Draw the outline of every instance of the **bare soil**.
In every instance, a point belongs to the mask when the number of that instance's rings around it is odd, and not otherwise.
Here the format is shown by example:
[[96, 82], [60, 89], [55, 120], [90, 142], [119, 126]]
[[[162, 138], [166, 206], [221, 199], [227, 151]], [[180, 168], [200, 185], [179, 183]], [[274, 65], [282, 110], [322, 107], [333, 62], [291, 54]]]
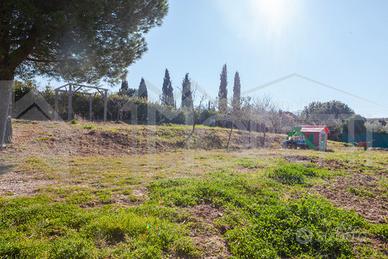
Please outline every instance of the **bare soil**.
[[288, 155], [283, 157], [289, 162], [296, 163], [313, 163], [321, 167], [324, 167], [329, 169], [330, 170], [350, 169], [349, 165], [343, 162], [336, 160], [329, 160], [316, 157], [311, 157], [299, 155]]
[[[378, 187], [379, 176], [385, 173], [378, 173], [374, 175], [370, 175], [362, 174], [363, 170], [361, 169], [362, 165], [352, 164], [337, 160], [330, 160], [298, 155], [284, 156], [287, 161], [297, 163], [313, 163], [321, 167], [327, 168], [330, 170], [342, 170], [348, 173], [347, 175], [338, 177], [329, 181], [324, 184], [314, 187], [315, 190], [338, 206], [347, 209], [353, 210], [371, 222], [380, 223], [386, 223], [388, 219], [388, 200], [385, 199]], [[350, 187], [357, 190], [367, 190], [373, 195], [357, 195], [349, 191]]]
[[9, 196], [24, 196], [31, 195], [37, 192], [41, 187], [46, 186], [46, 187], [53, 184], [56, 184], [56, 181], [43, 178], [45, 177], [39, 177], [39, 174], [30, 174], [19, 172], [13, 171], [0, 176], [0, 195]]
[[228, 250], [227, 245], [221, 234], [220, 230], [215, 227], [214, 222], [215, 220], [223, 215], [222, 209], [213, 207], [208, 204], [200, 204], [189, 209], [189, 211], [193, 217], [195, 224], [195, 228], [192, 228], [191, 236], [194, 240], [195, 244], [203, 253], [203, 258], [227, 258], [231, 256]]
[[[319, 193], [333, 202], [333, 203], [342, 208], [354, 210], [368, 220], [377, 223], [386, 223], [388, 218], [388, 201], [382, 197], [379, 196], [377, 185], [378, 178], [376, 176], [372, 176], [355, 173], [350, 175], [338, 178], [323, 185], [317, 186], [314, 187]], [[359, 196], [349, 191], [349, 187], [359, 189], [366, 188], [373, 191], [376, 196], [375, 197]]]

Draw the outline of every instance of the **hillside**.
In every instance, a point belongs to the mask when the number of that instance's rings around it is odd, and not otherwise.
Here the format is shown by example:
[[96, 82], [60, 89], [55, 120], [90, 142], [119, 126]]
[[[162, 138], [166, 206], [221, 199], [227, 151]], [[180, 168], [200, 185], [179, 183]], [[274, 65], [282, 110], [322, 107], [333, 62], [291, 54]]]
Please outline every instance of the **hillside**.
[[[97, 155], [118, 155], [151, 153], [176, 150], [184, 148], [199, 149], [225, 149], [228, 143], [229, 129], [215, 127], [197, 126], [192, 137], [189, 138], [192, 128], [191, 126], [177, 125], [158, 126], [140, 125], [130, 125], [123, 123], [100, 123], [76, 122], [75, 124], [60, 122], [42, 122], [34, 121], [16, 120], [14, 124], [15, 131], [14, 142], [8, 149], [11, 153], [14, 149], [20, 152], [27, 151], [28, 153], [35, 152], [40, 153], [48, 150], [52, 154]], [[262, 133], [233, 130], [230, 142], [230, 149], [242, 149], [264, 147], [270, 147], [274, 146], [279, 147], [285, 137], [281, 135], [271, 134], [266, 134], [265, 141]]]
[[66, 123], [15, 121], [15, 140], [12, 146], [0, 152], [0, 257], [33, 258], [99, 258], [118, 257], [141, 258], [224, 257], [267, 258], [281, 257], [286, 258], [314, 257], [383, 258], [387, 257], [388, 152], [374, 150], [365, 152], [359, 148], [351, 148], [332, 142], [328, 145], [332, 152], [319, 152], [307, 150], [286, 150], [279, 148], [284, 136], [269, 134], [262, 148], [262, 133], [233, 132], [230, 151], [225, 149], [228, 138], [228, 129], [199, 127], [188, 144], [184, 141], [190, 133], [191, 127], [173, 125], [159, 126], [140, 126], [110, 123], [106, 124], [79, 122], [75, 124]]

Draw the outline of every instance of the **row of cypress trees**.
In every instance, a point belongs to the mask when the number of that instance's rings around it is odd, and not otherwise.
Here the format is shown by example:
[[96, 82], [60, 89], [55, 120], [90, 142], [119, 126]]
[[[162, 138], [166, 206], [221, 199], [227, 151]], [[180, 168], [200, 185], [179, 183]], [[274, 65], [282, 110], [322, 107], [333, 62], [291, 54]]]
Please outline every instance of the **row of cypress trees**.
[[[220, 76], [220, 83], [218, 95], [218, 109], [219, 113], [224, 114], [228, 113], [228, 91], [227, 87], [228, 83], [227, 76], [227, 65], [225, 64], [222, 69]], [[168, 69], [166, 69], [163, 81], [162, 90], [162, 94], [160, 98], [162, 105], [176, 108], [176, 102], [174, 96], [174, 90], [172, 84], [170, 75]], [[182, 83], [181, 104], [181, 109], [187, 109], [191, 110], [194, 106], [193, 101], [193, 94], [191, 85], [191, 81], [188, 72], [184, 78]], [[135, 96], [148, 100], [148, 96], [147, 87], [144, 79], [142, 77], [138, 90], [132, 89], [128, 87], [128, 83], [124, 76], [122, 83], [119, 93], [130, 96], [130, 97]], [[236, 72], [234, 78], [233, 94], [232, 103], [232, 109], [234, 112], [240, 110], [241, 104], [241, 84], [239, 72]]]
[[120, 95], [126, 95], [130, 97], [132, 97], [136, 96], [143, 99], [148, 100], [148, 93], [146, 84], [144, 78], [141, 78], [141, 81], [138, 90], [130, 88], [129, 89], [128, 83], [125, 77], [127, 76], [125, 75], [126, 76], [122, 78], [122, 83], [119, 92]]
[[[225, 64], [222, 69], [222, 71], [220, 77], [220, 83], [218, 95], [218, 109], [221, 114], [224, 114], [228, 112], [228, 91], [227, 87], [228, 83], [227, 78], [227, 65]], [[236, 72], [234, 78], [233, 94], [232, 103], [232, 110], [235, 112], [240, 110], [241, 106], [241, 84], [239, 72]]]

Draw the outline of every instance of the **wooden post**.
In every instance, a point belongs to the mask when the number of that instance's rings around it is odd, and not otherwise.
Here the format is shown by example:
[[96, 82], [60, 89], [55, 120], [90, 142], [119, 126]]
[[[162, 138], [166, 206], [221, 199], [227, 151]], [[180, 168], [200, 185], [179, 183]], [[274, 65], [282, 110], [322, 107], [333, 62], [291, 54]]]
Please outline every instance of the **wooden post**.
[[104, 92], [104, 122], [106, 122], [107, 118], [107, 110], [108, 94], [106, 89]]
[[73, 85], [69, 84], [68, 89], [68, 119], [70, 122], [73, 118], [73, 114], [72, 99], [72, 86]]
[[251, 121], [249, 118], [249, 125], [248, 123], [249, 131], [249, 147], [251, 147]]
[[89, 96], [89, 120], [91, 121], [93, 120], [92, 107], [93, 97], [91, 93]]
[[55, 90], [55, 120], [59, 120], [58, 115], [59, 115], [58, 100], [58, 90]]

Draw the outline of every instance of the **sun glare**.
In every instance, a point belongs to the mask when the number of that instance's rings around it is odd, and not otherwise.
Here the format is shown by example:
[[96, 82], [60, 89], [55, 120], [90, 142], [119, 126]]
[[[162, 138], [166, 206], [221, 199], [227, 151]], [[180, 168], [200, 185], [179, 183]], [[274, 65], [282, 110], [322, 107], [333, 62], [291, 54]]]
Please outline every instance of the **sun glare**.
[[252, 9], [257, 15], [258, 19], [260, 19], [262, 23], [264, 23], [268, 29], [274, 33], [282, 30], [283, 26], [287, 23], [290, 16], [291, 9], [289, 5], [289, 1], [285, 0], [250, 0]]

